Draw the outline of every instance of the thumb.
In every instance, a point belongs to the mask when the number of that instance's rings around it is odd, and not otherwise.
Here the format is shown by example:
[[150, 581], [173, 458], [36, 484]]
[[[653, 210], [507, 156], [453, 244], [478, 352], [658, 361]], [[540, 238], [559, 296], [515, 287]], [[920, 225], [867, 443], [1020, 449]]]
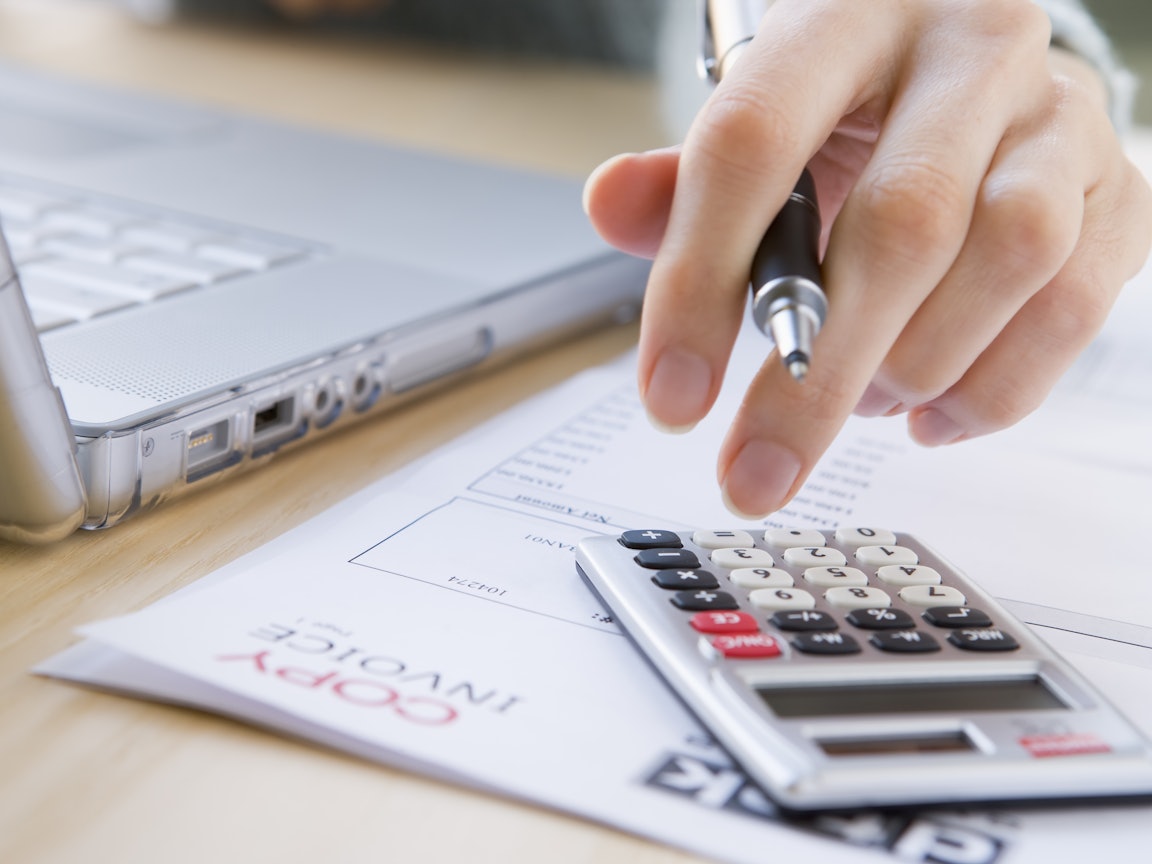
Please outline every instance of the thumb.
[[680, 152], [678, 146], [635, 154], [622, 154], [608, 160], [594, 170], [587, 180], [584, 189], [584, 208], [595, 229], [606, 242], [627, 253], [646, 258], [654, 257], [664, 236], [675, 188]]

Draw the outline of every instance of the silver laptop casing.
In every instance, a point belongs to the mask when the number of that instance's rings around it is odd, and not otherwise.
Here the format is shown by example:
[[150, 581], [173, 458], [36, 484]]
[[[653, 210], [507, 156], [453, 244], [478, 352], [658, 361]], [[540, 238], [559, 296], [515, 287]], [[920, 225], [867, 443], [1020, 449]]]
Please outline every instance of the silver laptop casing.
[[[9, 185], [117, 206], [145, 217], [169, 214], [211, 225], [236, 224], [247, 235], [304, 247], [305, 261], [40, 334], [43, 355], [68, 412], [86, 497], [84, 527], [105, 527], [190, 489], [222, 479], [288, 447], [394, 405], [430, 386], [580, 329], [637, 315], [648, 264], [612, 251], [591, 231], [581, 207], [579, 181], [463, 161], [63, 80], [0, 65], [0, 178]], [[0, 438], [0, 475], [22, 448]], [[54, 530], [37, 530], [47, 540], [68, 532], [69, 520]], [[12, 525], [20, 504], [8, 503], [6, 517]]]

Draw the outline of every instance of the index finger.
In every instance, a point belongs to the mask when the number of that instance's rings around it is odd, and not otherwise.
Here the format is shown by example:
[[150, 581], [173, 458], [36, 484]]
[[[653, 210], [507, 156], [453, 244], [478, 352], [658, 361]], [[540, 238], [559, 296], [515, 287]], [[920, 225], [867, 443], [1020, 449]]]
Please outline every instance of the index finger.
[[[969, 235], [976, 197], [1006, 133], [1030, 108], [1030, 98], [1046, 65], [1047, 44], [1030, 6], [1012, 8], [1018, 30], [1000, 26], [991, 34], [970, 32], [967, 20], [952, 19], [918, 33], [890, 95], [890, 104], [875, 148], [837, 216], [824, 265], [831, 309], [815, 346], [816, 357], [804, 386], [786, 379], [785, 371], [773, 363], [759, 371], [720, 453], [719, 477], [731, 509], [748, 515], [768, 513], [787, 502], [837, 433], [914, 313], [950, 272]], [[964, 46], [964, 75], [956, 75], [947, 48], [956, 43]], [[970, 295], [954, 288], [945, 299], [948, 304], [965, 304]], [[998, 86], [1016, 72], [1022, 73], [1021, 87]], [[957, 135], [955, 117], [973, 118]]]
[[640, 393], [654, 422], [670, 428], [689, 427], [706, 414], [717, 395], [747, 301], [748, 272], [757, 245], [807, 163], [846, 113], [882, 87], [876, 86], [886, 72], [874, 58], [889, 56], [894, 51], [895, 27], [861, 3], [832, 3], [813, 11], [805, 4], [776, 2], [765, 15], [760, 30], [695, 120], [682, 150], [668, 225], [653, 264], [641, 328], [639, 363]]

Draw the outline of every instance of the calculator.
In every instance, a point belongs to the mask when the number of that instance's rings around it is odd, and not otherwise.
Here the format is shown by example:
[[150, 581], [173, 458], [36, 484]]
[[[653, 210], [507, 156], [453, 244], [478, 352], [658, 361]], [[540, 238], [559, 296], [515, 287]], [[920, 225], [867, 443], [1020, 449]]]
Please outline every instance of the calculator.
[[641, 652], [718, 741], [782, 809], [804, 811], [951, 804], [1145, 799], [1152, 796], [1152, 744], [1078, 672], [982, 589], [913, 536], [875, 528], [841, 528], [832, 533], [803, 529], [673, 531], [648, 528], [586, 539], [577, 546], [577, 568]]

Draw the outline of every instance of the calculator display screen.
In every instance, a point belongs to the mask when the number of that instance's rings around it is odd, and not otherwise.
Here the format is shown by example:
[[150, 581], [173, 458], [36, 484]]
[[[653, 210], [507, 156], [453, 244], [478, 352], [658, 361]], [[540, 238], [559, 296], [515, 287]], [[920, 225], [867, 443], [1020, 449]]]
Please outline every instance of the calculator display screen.
[[902, 684], [883, 683], [868, 685], [825, 686], [776, 688], [758, 688], [756, 692], [776, 715], [783, 718], [920, 713], [963, 713], [993, 711], [1059, 710], [1068, 708], [1038, 677], [982, 681], [920, 682]]
[[969, 752], [977, 749], [968, 737], [960, 731], [946, 733], [890, 737], [842, 738], [815, 741], [829, 756], [849, 756], [862, 755], [866, 756], [895, 755], [952, 752], [958, 751]]

